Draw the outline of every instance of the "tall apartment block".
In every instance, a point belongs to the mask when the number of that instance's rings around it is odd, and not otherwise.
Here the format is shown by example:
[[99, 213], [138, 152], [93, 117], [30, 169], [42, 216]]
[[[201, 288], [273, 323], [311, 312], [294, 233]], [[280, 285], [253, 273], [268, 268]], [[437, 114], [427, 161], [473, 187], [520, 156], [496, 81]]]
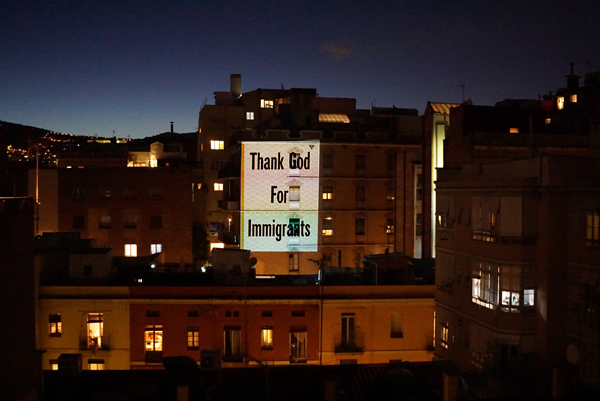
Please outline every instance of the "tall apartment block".
[[244, 143], [253, 146], [257, 158], [262, 146], [276, 148], [279, 142], [280, 153], [293, 152], [294, 144], [319, 143], [318, 152], [312, 154], [311, 176], [317, 178], [314, 203], [315, 221], [311, 226], [314, 247], [297, 252], [293, 246], [273, 252], [266, 247], [252, 250], [257, 259], [256, 271], [265, 274], [311, 274], [318, 271], [319, 263], [331, 266], [361, 266], [364, 255], [398, 251], [413, 256], [422, 254], [420, 238], [422, 231], [417, 215], [422, 206], [421, 151], [421, 120], [416, 110], [389, 108], [374, 108], [370, 110], [356, 110], [356, 99], [319, 97], [315, 89], [259, 89], [241, 94], [241, 76], [232, 74], [230, 92], [215, 92], [215, 105], [205, 105], [199, 113], [199, 153], [204, 169], [202, 187], [206, 189], [205, 225], [213, 237], [213, 246], [239, 246], [249, 231], [240, 213], [244, 208], [244, 186], [260, 188], [268, 195], [262, 210], [268, 212], [273, 199], [269, 198], [272, 185], [289, 194], [291, 204], [281, 197], [292, 225], [295, 198], [300, 196], [300, 209], [306, 192], [290, 167], [287, 180], [280, 185], [270, 184], [268, 179], [249, 182], [242, 161], [249, 162], [250, 155], [243, 152]]
[[437, 181], [436, 250], [436, 354], [453, 361], [472, 378], [473, 390], [483, 396], [543, 395], [557, 398], [598, 388], [600, 381], [599, 305], [598, 222], [600, 179], [597, 136], [600, 105], [600, 73], [587, 74], [583, 88], [578, 85], [578, 77], [570, 73], [567, 87], [538, 100], [526, 101], [506, 100], [493, 107], [461, 105], [450, 110], [443, 169], [438, 169]]

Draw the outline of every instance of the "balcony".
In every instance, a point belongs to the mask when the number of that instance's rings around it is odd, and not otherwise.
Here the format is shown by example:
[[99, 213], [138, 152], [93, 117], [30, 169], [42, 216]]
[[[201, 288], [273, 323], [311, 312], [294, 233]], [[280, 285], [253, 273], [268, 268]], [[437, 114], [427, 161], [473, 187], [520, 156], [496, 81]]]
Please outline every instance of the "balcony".
[[222, 357], [223, 362], [228, 362], [232, 363], [239, 362], [244, 362], [244, 359], [242, 354], [240, 353], [230, 354], [228, 355], [226, 350], [226, 352]]
[[239, 245], [239, 236], [235, 233], [227, 231], [219, 231], [218, 234], [218, 239], [224, 243], [226, 245]]
[[335, 353], [363, 353], [364, 349], [364, 335], [361, 333], [356, 333], [352, 336], [336, 336], [334, 340], [335, 342]]
[[82, 350], [102, 351], [106, 351], [110, 350], [110, 336], [90, 337], [92, 336], [80, 336], [79, 341], [79, 349]]
[[240, 206], [240, 202], [237, 200], [218, 200], [218, 207], [223, 210], [239, 211]]
[[145, 354], [145, 362], [148, 363], [161, 363], [163, 359], [162, 352], [163, 351], [146, 351]]

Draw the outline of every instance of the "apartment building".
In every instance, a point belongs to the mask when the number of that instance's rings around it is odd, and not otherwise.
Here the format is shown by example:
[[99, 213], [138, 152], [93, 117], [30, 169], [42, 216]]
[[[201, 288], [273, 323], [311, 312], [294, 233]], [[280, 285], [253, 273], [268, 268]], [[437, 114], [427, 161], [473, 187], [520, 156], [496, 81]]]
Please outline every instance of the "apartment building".
[[569, 87], [559, 90], [556, 96], [530, 101], [505, 100], [492, 107], [461, 105], [450, 110], [450, 124], [446, 136], [444, 167], [438, 170], [436, 217], [436, 355], [450, 359], [462, 370], [470, 374], [481, 395], [496, 396], [536, 395], [559, 397], [598, 388], [599, 383], [597, 259], [596, 255], [598, 194], [600, 186], [595, 134], [598, 130], [597, 110], [584, 102], [599, 105], [597, 73], [587, 75], [585, 87], [580, 89], [572, 72], [567, 77]]
[[[298, 253], [294, 249], [269, 251], [268, 247], [251, 249], [258, 262], [256, 266], [257, 272], [267, 274], [312, 274], [318, 272], [320, 260], [325, 265], [361, 267], [363, 255], [383, 252], [387, 249], [413, 255], [422, 251], [414, 247], [422, 233], [417, 215], [422, 206], [421, 175], [421, 121], [416, 110], [391, 108], [375, 108], [371, 110], [356, 110], [355, 99], [318, 97], [315, 89], [258, 90], [241, 94], [241, 77], [233, 75], [231, 92], [215, 92], [215, 105], [205, 105], [200, 113], [199, 153], [203, 159], [204, 171], [203, 187], [207, 188], [205, 225], [213, 237], [214, 246], [240, 246], [246, 228], [242, 223], [240, 198], [246, 184], [261, 189], [266, 193], [270, 190], [267, 180], [249, 183], [242, 180], [242, 159], [248, 161], [249, 155], [243, 156], [243, 144], [255, 146], [280, 146], [279, 154], [308, 142], [319, 143], [319, 153], [313, 152], [313, 169], [319, 167], [313, 174], [319, 181], [316, 224], [311, 227], [318, 235], [313, 248]], [[290, 171], [286, 186], [299, 187], [298, 175]]]
[[[97, 247], [112, 248], [114, 256], [147, 256], [160, 253], [160, 263], [192, 263], [192, 237], [194, 194], [194, 180], [192, 170], [184, 167], [132, 168], [110, 168], [64, 168], [39, 170], [38, 191], [40, 204], [36, 228], [38, 234], [45, 232], [79, 232], [82, 238], [95, 238]], [[35, 194], [35, 170], [30, 170], [30, 193]]]

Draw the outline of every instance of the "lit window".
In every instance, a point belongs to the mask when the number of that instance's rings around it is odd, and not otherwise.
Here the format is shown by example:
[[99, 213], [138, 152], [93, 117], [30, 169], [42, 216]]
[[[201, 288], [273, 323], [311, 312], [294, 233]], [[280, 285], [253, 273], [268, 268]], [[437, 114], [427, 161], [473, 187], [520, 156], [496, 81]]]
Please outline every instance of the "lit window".
[[322, 222], [322, 235], [325, 236], [329, 236], [333, 235], [333, 219], [330, 217], [326, 218], [324, 218]]
[[241, 356], [241, 326], [225, 326], [224, 335], [224, 352], [223, 359], [227, 361], [227, 360], [232, 361], [238, 360]]
[[599, 213], [587, 213], [586, 234], [586, 247], [600, 248], [600, 217]]
[[333, 196], [333, 186], [324, 186], [323, 189], [323, 194], [322, 196], [323, 200], [332, 200]]
[[49, 362], [51, 371], [52, 370], [59, 370], [59, 367], [58, 360], [50, 360]]
[[146, 352], [158, 351], [162, 351], [163, 341], [163, 334], [162, 325], [147, 325], [145, 331], [145, 348]]
[[137, 257], [137, 244], [125, 244], [125, 256], [130, 257]]
[[297, 254], [289, 254], [289, 271], [298, 271], [299, 269], [299, 255]]
[[105, 368], [105, 363], [104, 359], [89, 359], [88, 362], [88, 366], [89, 370], [104, 370]]
[[191, 326], [187, 328], [188, 349], [196, 350], [199, 349], [199, 328], [196, 326]]
[[551, 118], [546, 118], [545, 120], [545, 124], [551, 124]]
[[386, 221], [386, 233], [389, 234], [393, 234], [394, 232], [394, 219], [392, 218], [387, 218]]
[[102, 348], [106, 349], [107, 344], [103, 344], [103, 340], [105, 340], [103, 337], [103, 313], [88, 313], [87, 318], [87, 349], [97, 350]]
[[472, 274], [472, 302], [493, 310], [499, 301], [499, 281], [500, 266], [486, 262], [474, 262]]
[[100, 216], [99, 227], [99, 228], [103, 228], [106, 229], [111, 228], [111, 216]]
[[444, 348], [448, 349], [448, 348], [449, 328], [447, 323], [441, 326], [441, 346]]
[[246, 112], [246, 119], [249, 120], [254, 120], [254, 112]]
[[50, 314], [49, 317], [49, 335], [53, 337], [57, 337], [61, 336], [62, 330], [61, 314]]
[[560, 110], [564, 109], [564, 105], [565, 101], [564, 97], [560, 96], [561, 97], [557, 97], [557, 106], [558, 110]]
[[160, 244], [151, 244], [151, 252], [152, 254], [161, 253], [162, 251], [162, 245]]
[[534, 306], [534, 290], [532, 289], [525, 289], [524, 291], [523, 302], [523, 306], [527, 307], [528, 306]]
[[304, 328], [304, 331], [296, 331], [290, 332], [290, 363], [306, 362], [307, 354], [307, 334]]
[[570, 102], [575, 103], [577, 103], [577, 94], [572, 94], [570, 97]]
[[224, 148], [224, 141], [216, 140], [212, 140], [210, 141], [211, 145], [211, 150], [223, 150]]
[[261, 108], [273, 108], [274, 104], [273, 100], [269, 100], [261, 99]]
[[513, 133], [519, 133], [519, 128], [510, 128], [510, 131], [508, 132]]
[[214, 191], [223, 191], [223, 183], [214, 183]]
[[261, 349], [266, 350], [272, 350], [273, 348], [273, 328], [270, 326], [263, 326], [261, 332]]
[[343, 114], [326, 114], [320, 113], [319, 116], [319, 122], [328, 123], [350, 123], [350, 121], [347, 115]]

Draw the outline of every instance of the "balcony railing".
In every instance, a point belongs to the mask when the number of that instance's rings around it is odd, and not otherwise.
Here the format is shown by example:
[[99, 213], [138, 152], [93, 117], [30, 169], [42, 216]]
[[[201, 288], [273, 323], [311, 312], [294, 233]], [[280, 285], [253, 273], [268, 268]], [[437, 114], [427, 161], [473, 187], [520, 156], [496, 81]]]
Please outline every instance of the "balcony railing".
[[360, 333], [356, 333], [352, 336], [335, 336], [335, 353], [359, 353], [364, 351], [364, 335]]
[[223, 210], [227, 210], [238, 211], [240, 208], [240, 204], [239, 200], [218, 200], [218, 207]]
[[105, 351], [110, 350], [110, 336], [90, 337], [92, 336], [80, 336], [80, 345], [79, 349], [82, 350]]
[[146, 351], [145, 354], [145, 362], [148, 363], [161, 363], [163, 358], [162, 353], [162, 351]]

